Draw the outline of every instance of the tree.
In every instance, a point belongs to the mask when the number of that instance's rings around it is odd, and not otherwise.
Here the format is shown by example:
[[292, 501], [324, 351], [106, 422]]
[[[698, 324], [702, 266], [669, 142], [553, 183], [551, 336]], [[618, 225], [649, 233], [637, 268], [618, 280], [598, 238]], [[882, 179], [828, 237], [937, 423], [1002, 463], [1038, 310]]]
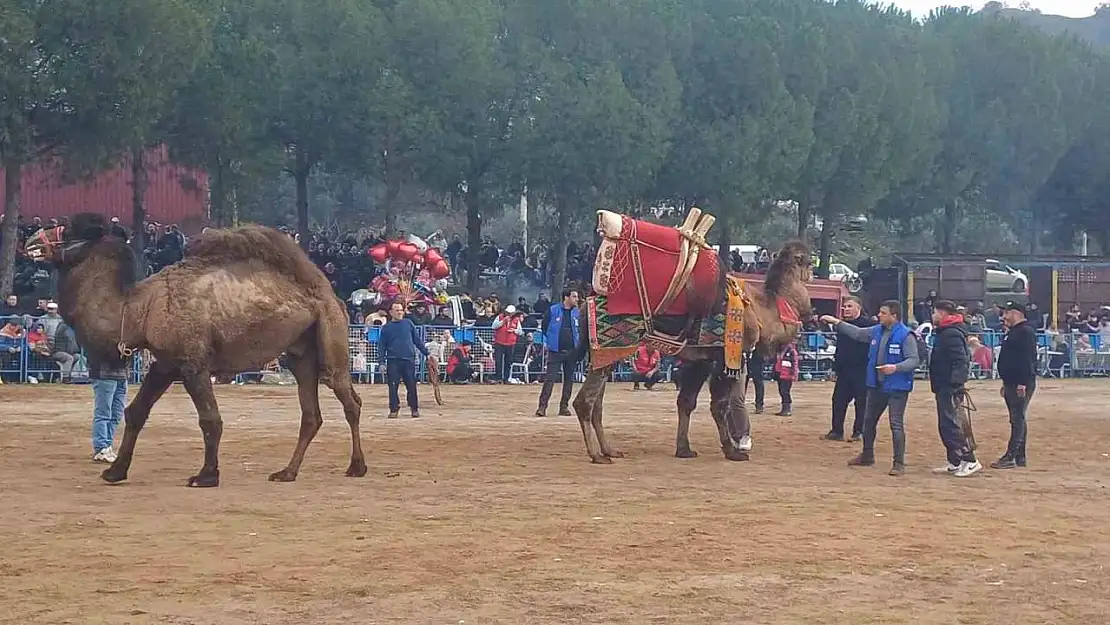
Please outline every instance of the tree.
[[188, 62], [188, 49], [176, 45], [192, 36], [199, 17], [195, 6], [186, 0], [169, 0], [157, 3], [133, 0], [105, 3], [92, 3], [69, 0], [47, 3], [24, 0], [0, 0], [0, 38], [4, 43], [0, 66], [0, 161], [5, 169], [5, 215], [0, 246], [0, 291], [12, 291], [22, 168], [28, 163], [49, 161], [59, 156], [72, 163], [109, 162], [126, 143], [124, 130], [130, 125], [141, 127], [149, 123], [148, 107], [168, 96], [162, 86], [173, 80], [177, 67]]

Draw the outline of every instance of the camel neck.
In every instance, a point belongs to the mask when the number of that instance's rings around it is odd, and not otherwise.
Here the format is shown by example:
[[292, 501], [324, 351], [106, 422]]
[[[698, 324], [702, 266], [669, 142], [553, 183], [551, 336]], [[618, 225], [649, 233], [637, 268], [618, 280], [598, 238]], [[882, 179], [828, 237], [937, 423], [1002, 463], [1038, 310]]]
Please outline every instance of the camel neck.
[[114, 349], [120, 340], [124, 312], [128, 298], [124, 291], [124, 268], [120, 259], [100, 255], [93, 253], [89, 258], [63, 272], [59, 281], [59, 308], [67, 322], [73, 327], [82, 346], [101, 353]]

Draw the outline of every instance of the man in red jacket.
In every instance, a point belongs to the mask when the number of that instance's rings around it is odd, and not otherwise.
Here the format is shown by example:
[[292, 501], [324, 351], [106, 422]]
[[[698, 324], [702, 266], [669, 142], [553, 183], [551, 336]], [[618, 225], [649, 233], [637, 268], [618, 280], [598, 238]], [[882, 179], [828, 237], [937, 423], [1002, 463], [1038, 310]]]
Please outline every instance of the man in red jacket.
[[642, 381], [647, 390], [652, 390], [654, 385], [660, 381], [662, 377], [659, 368], [661, 358], [659, 350], [642, 343], [637, 349], [633, 360], [634, 376], [634, 390], [638, 390]]
[[491, 324], [494, 331], [494, 359], [497, 376], [502, 383], [509, 383], [511, 375], [511, 366], [518, 337], [523, 334], [522, 325], [523, 314], [518, 312], [513, 305], [509, 305], [504, 310]]

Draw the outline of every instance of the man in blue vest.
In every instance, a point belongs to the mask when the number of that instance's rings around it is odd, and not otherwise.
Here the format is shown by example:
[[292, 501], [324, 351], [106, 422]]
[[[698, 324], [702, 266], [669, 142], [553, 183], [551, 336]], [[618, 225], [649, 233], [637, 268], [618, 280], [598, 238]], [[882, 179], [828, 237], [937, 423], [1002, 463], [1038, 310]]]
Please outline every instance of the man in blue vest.
[[878, 420], [888, 408], [893, 442], [893, 463], [889, 475], [900, 476], [904, 474], [905, 444], [904, 416], [909, 394], [913, 390], [914, 371], [920, 363], [915, 335], [902, 321], [901, 305], [896, 301], [891, 300], [883, 303], [878, 313], [879, 325], [868, 328], [861, 328], [827, 315], [820, 319], [834, 326], [840, 337], [870, 344], [866, 376], [867, 394], [862, 453], [848, 462], [849, 466], [871, 466], [875, 464], [874, 449]]
[[551, 305], [544, 315], [541, 328], [544, 335], [548, 361], [536, 416], [545, 417], [557, 373], [562, 372], [563, 383], [559, 412], [559, 416], [572, 416], [569, 407], [572, 394], [575, 370], [582, 354], [582, 334], [580, 326], [579, 295], [577, 291], [572, 289], [563, 289], [562, 300]]

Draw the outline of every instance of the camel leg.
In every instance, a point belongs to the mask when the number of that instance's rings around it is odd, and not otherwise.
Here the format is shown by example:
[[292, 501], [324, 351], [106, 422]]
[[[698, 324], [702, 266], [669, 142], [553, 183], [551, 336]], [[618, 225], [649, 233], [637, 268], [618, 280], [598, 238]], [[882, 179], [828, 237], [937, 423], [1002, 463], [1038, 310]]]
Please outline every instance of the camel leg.
[[108, 483], [117, 483], [127, 479], [137, 439], [148, 418], [153, 405], [158, 401], [178, 376], [178, 372], [155, 361], [148, 373], [143, 379], [139, 390], [133, 400], [125, 409], [125, 428], [117, 458], [112, 465], [101, 473], [101, 478]]
[[198, 420], [204, 441], [204, 463], [199, 473], [189, 478], [188, 487], [215, 487], [219, 485], [218, 453], [222, 432], [222, 419], [219, 412], [209, 371], [203, 371], [193, 374], [184, 376], [184, 386], [191, 398], [198, 413]]
[[676, 402], [679, 420], [676, 437], [676, 458], [697, 458], [697, 453], [691, 448], [688, 436], [689, 432], [691, 416], [696, 407], [698, 397], [710, 371], [710, 363], [702, 361], [691, 361], [684, 364], [680, 371], [680, 391]]
[[601, 402], [605, 386], [612, 367], [608, 366], [597, 370], [590, 370], [573, 402], [574, 409], [578, 417], [589, 456], [593, 464], [611, 464], [612, 460], [603, 454], [593, 424], [593, 416], [595, 408], [600, 411], [602, 409]]
[[[737, 433], [748, 431], [749, 427], [740, 425], [748, 423], [746, 410], [743, 404], [743, 386], [740, 380], [728, 377], [722, 371], [714, 374], [710, 382], [711, 402], [711, 412], [717, 426], [723, 453], [727, 459], [737, 461], [749, 460], [748, 451], [742, 448]], [[733, 425], [733, 412], [739, 413], [738, 423]]]
[[625, 454], [611, 446], [606, 436], [602, 422], [605, 390], [607, 385], [603, 385], [597, 400], [594, 405], [591, 417], [591, 425], [597, 437], [602, 455], [608, 458], [623, 458]]
[[368, 471], [362, 447], [359, 427], [362, 401], [352, 384], [349, 373], [341, 372], [342, 378], [339, 382], [326, 382], [331, 386], [336, 397], [342, 404], [346, 420], [350, 428], [352, 442], [350, 463], [345, 475], [349, 477], [364, 477]]
[[309, 348], [302, 354], [287, 353], [286, 357], [297, 383], [298, 397], [301, 409], [301, 424], [297, 443], [287, 466], [269, 476], [269, 481], [288, 482], [295, 481], [308, 447], [323, 423], [319, 402], [319, 378], [318, 359], [315, 348]]

